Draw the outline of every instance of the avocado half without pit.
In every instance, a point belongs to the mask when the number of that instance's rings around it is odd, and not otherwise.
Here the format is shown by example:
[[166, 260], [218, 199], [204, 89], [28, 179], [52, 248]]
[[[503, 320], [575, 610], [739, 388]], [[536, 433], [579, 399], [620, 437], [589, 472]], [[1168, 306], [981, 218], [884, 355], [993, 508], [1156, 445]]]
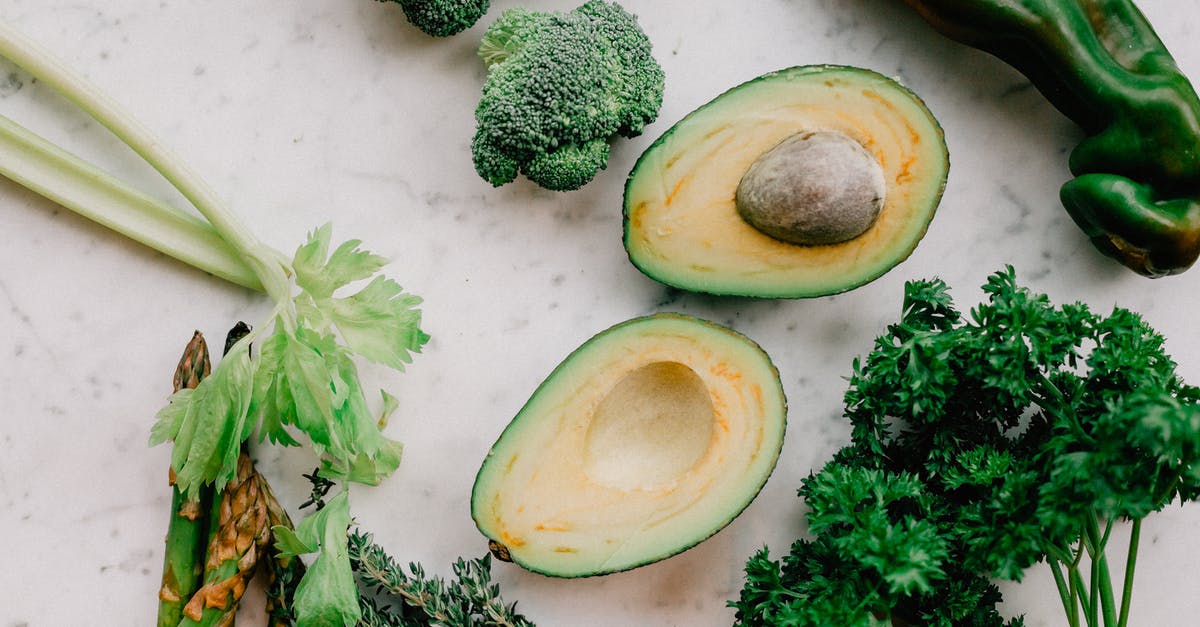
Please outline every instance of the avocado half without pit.
[[874, 280], [908, 257], [925, 233], [944, 191], [949, 163], [943, 132], [933, 115], [915, 94], [883, 75], [860, 68], [821, 65], [790, 68], [764, 75], [731, 89], [683, 118], [650, 146], [638, 160], [626, 184], [624, 206], [624, 242], [631, 262], [648, 276], [670, 286], [705, 293], [774, 298], [812, 297], [844, 292]]
[[491, 448], [477, 476], [472, 495], [472, 517], [495, 555], [532, 571], [561, 578], [608, 574], [655, 562], [688, 549], [725, 527], [754, 499], [775, 467], [784, 438], [786, 406], [778, 372], [760, 346], [731, 329], [684, 315], [662, 314], [626, 321], [595, 336], [569, 355], [544, 381]]

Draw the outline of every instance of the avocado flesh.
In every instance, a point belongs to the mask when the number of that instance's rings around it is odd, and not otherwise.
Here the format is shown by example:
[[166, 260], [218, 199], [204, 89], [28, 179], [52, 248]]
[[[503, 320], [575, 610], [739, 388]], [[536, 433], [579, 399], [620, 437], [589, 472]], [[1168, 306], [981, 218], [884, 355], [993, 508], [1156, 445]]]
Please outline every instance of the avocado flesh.
[[654, 562], [688, 549], [726, 526], [754, 499], [773, 469], [783, 442], [786, 408], [778, 373], [761, 347], [727, 328], [686, 316], [661, 314], [622, 323], [590, 339], [554, 370], [501, 435], [481, 466], [472, 494], [472, 515], [480, 531], [491, 540], [494, 552], [530, 570], [561, 578], [609, 574]]
[[[766, 74], [730, 90], [686, 116], [645, 151], [630, 174], [625, 191], [625, 245], [631, 262], [651, 278], [678, 288], [705, 293], [776, 298], [814, 297], [846, 291], [879, 277], [910, 255], [931, 221], [945, 186], [949, 163], [942, 129], [918, 97], [897, 83], [869, 70], [836, 66], [804, 66]], [[882, 165], [887, 197], [878, 217], [868, 230], [850, 241], [826, 245], [797, 245], [774, 239], [746, 223], [737, 212], [734, 196], [740, 179], [758, 157], [798, 131], [839, 131], [858, 141]]]

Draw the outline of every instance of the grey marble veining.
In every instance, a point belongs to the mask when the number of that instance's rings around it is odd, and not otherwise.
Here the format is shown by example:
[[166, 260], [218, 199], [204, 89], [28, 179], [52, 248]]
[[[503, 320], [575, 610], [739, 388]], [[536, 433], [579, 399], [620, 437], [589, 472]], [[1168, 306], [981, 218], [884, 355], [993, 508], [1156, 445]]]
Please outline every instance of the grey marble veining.
[[[579, 581], [552, 580], [501, 564], [495, 571], [507, 597], [539, 624], [586, 627], [607, 625], [700, 626], [730, 625], [745, 558], [766, 543], [779, 555], [803, 529], [798, 481], [847, 439], [840, 401], [851, 363], [898, 313], [904, 280], [940, 275], [968, 305], [988, 274], [1012, 262], [1024, 283], [1061, 301], [1082, 300], [1103, 311], [1116, 303], [1139, 310], [1164, 334], [1185, 378], [1200, 382], [1200, 344], [1195, 327], [1200, 271], [1154, 282], [1136, 276], [1097, 254], [1058, 204], [1058, 187], [1069, 177], [1065, 157], [1081, 136], [1020, 75], [992, 58], [940, 38], [897, 0], [774, 0], [746, 3], [627, 0], [624, 5], [639, 14], [668, 78], [663, 111], [644, 136], [616, 143], [608, 169], [579, 193], [553, 194], [521, 182], [494, 190], [475, 175], [468, 150], [483, 69], [473, 54], [483, 25], [449, 40], [433, 40], [408, 27], [397, 6], [362, 0], [260, 0], [249, 4], [149, 0], [5, 0], [0, 15], [57, 52], [129, 108], [208, 179], [266, 242], [290, 252], [313, 227], [332, 220], [337, 238], [358, 237], [394, 261], [389, 273], [424, 301], [425, 328], [434, 338], [405, 375], [365, 371], [401, 399], [387, 433], [407, 445], [401, 469], [380, 487], [354, 489], [355, 516], [390, 552], [444, 574], [455, 557], [480, 555], [486, 549], [467, 512], [471, 481], [490, 443], [551, 369], [587, 337], [622, 320], [655, 311], [683, 311], [733, 326], [765, 346], [780, 370], [792, 412], [783, 457], [759, 499], [727, 529], [683, 555], [630, 572]], [[194, 328], [218, 339], [236, 319], [258, 320], [266, 311], [263, 299], [148, 251], [8, 183], [0, 183], [0, 458], [0, 541], [9, 567], [0, 570], [0, 627], [149, 624], [155, 610], [168, 501], [166, 448], [145, 446], [153, 415], [169, 393], [173, 365]], [[943, 202], [925, 239], [910, 259], [874, 283], [837, 297], [783, 302], [711, 298], [662, 287], [631, 267], [621, 246], [621, 189], [632, 163], [651, 141], [689, 111], [736, 84], [770, 70], [815, 62], [860, 65], [897, 77], [924, 98], [945, 129], [953, 166]], [[20, 70], [0, 63], [0, 111], [173, 203], [179, 196], [108, 134]], [[1178, 617], [1200, 615], [1191, 574], [1200, 551], [1200, 510], [1186, 506], [1161, 513], [1146, 524], [1133, 624], [1183, 625]], [[1143, 0], [1141, 5], [1188, 75], [1200, 81], [1200, 14], [1193, 0]], [[1024, 583], [1003, 586], [1012, 613], [1025, 612], [1030, 627], [1062, 624], [1049, 574], [1035, 569]], [[256, 454], [286, 503], [299, 504], [313, 461], [305, 451], [262, 448]], [[531, 0], [523, 6], [567, 9], [570, 3]], [[488, 21], [514, 2], [496, 0]], [[253, 610], [239, 624], [262, 624]]]

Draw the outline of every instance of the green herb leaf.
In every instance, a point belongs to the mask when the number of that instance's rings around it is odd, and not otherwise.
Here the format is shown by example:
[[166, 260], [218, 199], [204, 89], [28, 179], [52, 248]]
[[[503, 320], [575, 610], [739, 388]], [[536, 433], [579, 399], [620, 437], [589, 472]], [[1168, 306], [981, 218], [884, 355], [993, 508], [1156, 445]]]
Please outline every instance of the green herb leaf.
[[255, 425], [254, 365], [250, 360], [248, 342], [239, 342], [228, 353], [217, 368], [190, 393], [173, 395], [170, 403], [160, 414], [151, 436], [151, 444], [173, 440], [172, 465], [176, 473], [177, 485], [193, 499], [202, 484], [208, 483], [223, 486], [234, 478], [240, 445], [251, 433]]
[[166, 406], [160, 409], [156, 416], [156, 420], [151, 430], [150, 442], [151, 446], [165, 443], [174, 440], [186, 419], [187, 411], [190, 405], [193, 388], [182, 388], [171, 395]]
[[[303, 323], [312, 329], [324, 330], [334, 326], [351, 351], [363, 357], [402, 371], [430, 337], [420, 330], [421, 313], [416, 307], [423, 301], [419, 298], [405, 293], [398, 283], [376, 273], [386, 261], [380, 257], [358, 249], [359, 242], [355, 240], [343, 244], [326, 259], [331, 229], [326, 225], [310, 234], [310, 240], [298, 249], [293, 265], [296, 270], [297, 284], [306, 291], [297, 300], [297, 310]], [[366, 279], [375, 276], [366, 286], [349, 296], [335, 297], [333, 293], [355, 281]]]
[[406, 294], [399, 284], [383, 276], [377, 276], [365, 288], [350, 297], [333, 299], [329, 305], [328, 315], [347, 344], [358, 354], [366, 358], [399, 370], [412, 361], [411, 353], [419, 351], [430, 337], [419, 329], [421, 314], [416, 307], [422, 302], [420, 298]]
[[399, 400], [394, 396], [385, 390], [380, 390], [383, 404], [378, 422], [380, 429], [384, 428], [393, 412], [399, 408]]
[[293, 335], [279, 330], [263, 345], [261, 359], [273, 365], [266, 385], [263, 423], [265, 436], [275, 441], [294, 441], [286, 427], [294, 427], [308, 436], [316, 453], [322, 458], [322, 474], [327, 477], [374, 485], [395, 470], [400, 462], [401, 445], [381, 435], [378, 422], [370, 412], [359, 384], [357, 369], [347, 349], [338, 344], [332, 335], [321, 334], [300, 326]]
[[[816, 538], [798, 541], [778, 565], [759, 553], [747, 565], [747, 584], [736, 606], [743, 624], [859, 624], [864, 613], [911, 625], [1004, 625], [995, 607], [1001, 598], [989, 579], [1019, 580], [1030, 566], [1043, 561], [1056, 568], [1067, 612], [1086, 595], [1114, 612], [1104, 553], [1109, 527], [1123, 519], [1140, 519], [1177, 499], [1200, 499], [1200, 389], [1181, 383], [1162, 339], [1139, 315], [1121, 308], [1101, 317], [1081, 304], [1053, 305], [1048, 298], [1018, 285], [1012, 267], [990, 276], [983, 290], [987, 298], [964, 318], [956, 311], [944, 283], [935, 280], [908, 283], [900, 321], [888, 327], [865, 358], [855, 361], [845, 401], [853, 439], [819, 472], [804, 481], [800, 492], [809, 506], [809, 530]], [[1080, 572], [1083, 553], [1094, 555], [1095, 574]], [[1070, 593], [1067, 581], [1083, 592]]]
[[[357, 530], [350, 534], [348, 546], [352, 566], [364, 587], [375, 592], [364, 605], [364, 615], [372, 618], [366, 623], [372, 627], [453, 625], [458, 626], [486, 625], [492, 627], [533, 627], [533, 623], [515, 611], [515, 604], [506, 604], [500, 596], [499, 586], [491, 581], [491, 556], [470, 560], [458, 559], [453, 565], [454, 580], [448, 581], [436, 576], [428, 576], [419, 564], [409, 564], [408, 572], [379, 546], [374, 543], [370, 534]], [[386, 603], [388, 609], [382, 609], [375, 604], [376, 600]]]
[[325, 507], [301, 521], [294, 532], [283, 526], [273, 527], [280, 552], [294, 556], [315, 552], [320, 552], [303, 577], [295, 592], [295, 608], [298, 627], [324, 627], [334, 625], [355, 625], [361, 617], [358, 589], [353, 577], [347, 545], [347, 532], [351, 523], [347, 492], [342, 492], [329, 500]]
[[371, 277], [387, 263], [387, 259], [359, 249], [361, 240], [350, 240], [340, 245], [331, 256], [328, 252], [333, 227], [328, 223], [309, 233], [307, 242], [298, 248], [292, 263], [295, 272], [297, 285], [315, 299], [319, 300], [331, 297], [336, 290], [353, 282]]

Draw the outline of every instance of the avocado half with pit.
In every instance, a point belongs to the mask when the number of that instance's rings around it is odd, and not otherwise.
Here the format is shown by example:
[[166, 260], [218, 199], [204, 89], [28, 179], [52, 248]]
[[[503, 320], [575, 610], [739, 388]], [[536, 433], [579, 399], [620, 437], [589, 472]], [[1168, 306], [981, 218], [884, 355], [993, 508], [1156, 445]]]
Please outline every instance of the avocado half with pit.
[[598, 334], [568, 356], [539, 387], [491, 448], [478, 474], [472, 493], [472, 517], [497, 557], [549, 576], [580, 577], [612, 573], [655, 562], [690, 548], [725, 527], [754, 499], [775, 467], [784, 437], [786, 404], [777, 370], [759, 345], [731, 329], [684, 315], [658, 314], [625, 322]]
[[943, 193], [950, 163], [943, 133], [933, 115], [915, 94], [884, 75], [860, 68], [826, 65], [795, 67], [760, 76], [730, 90], [686, 116], [652, 144], [638, 160], [626, 183], [624, 203], [624, 242], [631, 262], [648, 276], [667, 285], [695, 292], [774, 298], [814, 297], [846, 291], [874, 280], [908, 257], [925, 233]]

